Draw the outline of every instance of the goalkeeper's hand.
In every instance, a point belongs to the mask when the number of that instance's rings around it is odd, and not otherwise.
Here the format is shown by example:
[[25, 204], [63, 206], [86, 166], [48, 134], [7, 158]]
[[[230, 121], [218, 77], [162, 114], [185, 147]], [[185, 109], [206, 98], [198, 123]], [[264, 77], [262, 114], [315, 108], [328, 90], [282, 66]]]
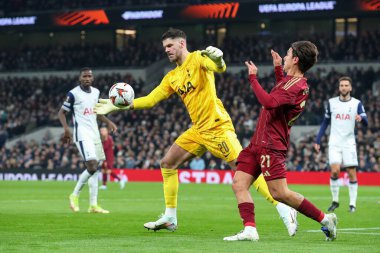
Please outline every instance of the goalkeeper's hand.
[[95, 106], [94, 110], [96, 114], [103, 115], [116, 111], [121, 110], [129, 110], [131, 109], [131, 105], [123, 107], [119, 107], [114, 105], [111, 101], [110, 99], [99, 99], [99, 101]]
[[208, 46], [206, 49], [201, 51], [202, 56], [203, 55], [205, 55], [209, 58], [220, 68], [224, 67], [225, 61], [224, 63], [223, 56], [223, 52], [219, 49], [215, 47], [211, 46]]

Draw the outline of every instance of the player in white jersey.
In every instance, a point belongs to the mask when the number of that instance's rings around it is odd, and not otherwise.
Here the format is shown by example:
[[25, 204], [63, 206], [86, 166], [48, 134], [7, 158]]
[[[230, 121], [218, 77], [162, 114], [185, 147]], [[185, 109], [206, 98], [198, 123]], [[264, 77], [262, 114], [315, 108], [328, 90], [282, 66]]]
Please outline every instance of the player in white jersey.
[[367, 117], [363, 106], [360, 100], [351, 97], [352, 85], [352, 78], [344, 76], [339, 79], [339, 96], [329, 99], [326, 109], [326, 113], [313, 148], [319, 153], [321, 139], [331, 121], [331, 125], [329, 143], [329, 162], [331, 169], [330, 187], [332, 195], [332, 203], [328, 210], [328, 211], [333, 212], [339, 205], [339, 183], [338, 179], [341, 166], [347, 169], [349, 180], [349, 195], [350, 199], [349, 208], [349, 212], [355, 212], [358, 186], [356, 172], [356, 168], [358, 164], [355, 135], [355, 122], [362, 122], [366, 127], [368, 123]]
[[[100, 93], [98, 89], [91, 86], [94, 80], [92, 70], [88, 68], [82, 68], [80, 72], [79, 81], [79, 85], [68, 92], [66, 99], [58, 113], [59, 119], [64, 129], [63, 142], [70, 143], [73, 139], [83, 159], [87, 169], [81, 174], [72, 194], [70, 196], [70, 207], [75, 212], [79, 212], [79, 194], [84, 185], [88, 182], [89, 187], [90, 205], [88, 212], [95, 213], [109, 213], [109, 211], [105, 210], [99, 206], [97, 202], [98, 190], [98, 173], [97, 169], [100, 164], [105, 158], [97, 122], [99, 120], [107, 124], [108, 128], [112, 131], [118, 130], [115, 124], [103, 115], [96, 115], [93, 109], [99, 98]], [[73, 136], [66, 121], [66, 113], [71, 112], [74, 126]]]

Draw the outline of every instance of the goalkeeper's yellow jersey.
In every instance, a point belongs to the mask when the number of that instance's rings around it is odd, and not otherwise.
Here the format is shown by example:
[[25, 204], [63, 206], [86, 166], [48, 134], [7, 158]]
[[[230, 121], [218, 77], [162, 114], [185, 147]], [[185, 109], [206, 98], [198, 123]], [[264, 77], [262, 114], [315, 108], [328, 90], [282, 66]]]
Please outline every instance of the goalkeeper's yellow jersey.
[[214, 72], [224, 72], [226, 68], [225, 64], [222, 68], [218, 68], [215, 63], [206, 56], [202, 56], [200, 51], [195, 51], [187, 55], [185, 62], [168, 73], [157, 87], [147, 96], [135, 99], [134, 102], [134, 109], [143, 109], [152, 107], [160, 101], [166, 99], [174, 93], [176, 93], [180, 96], [188, 111], [194, 127], [199, 130], [208, 130], [227, 122], [232, 124], [228, 127], [233, 127], [231, 119], [224, 107], [221, 101], [216, 94], [215, 81]]

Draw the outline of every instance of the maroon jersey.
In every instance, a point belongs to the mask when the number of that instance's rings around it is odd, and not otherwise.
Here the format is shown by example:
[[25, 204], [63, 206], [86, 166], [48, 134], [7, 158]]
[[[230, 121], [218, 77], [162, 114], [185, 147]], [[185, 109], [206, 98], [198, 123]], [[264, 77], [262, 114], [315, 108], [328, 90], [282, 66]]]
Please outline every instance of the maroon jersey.
[[105, 141], [102, 141], [104, 152], [106, 157], [107, 167], [111, 169], [114, 165], [114, 143], [112, 138], [109, 134], [107, 138]]
[[259, 118], [257, 123], [256, 130], [251, 140], [252, 145], [278, 150], [287, 150], [288, 148], [290, 135], [290, 128], [305, 108], [305, 104], [308, 97], [309, 91], [306, 78], [300, 77], [289, 76], [284, 77], [282, 67], [280, 66], [275, 68], [276, 84], [269, 94], [264, 90], [258, 82], [256, 75], [250, 75], [249, 78], [250, 83], [255, 94], [262, 107]]

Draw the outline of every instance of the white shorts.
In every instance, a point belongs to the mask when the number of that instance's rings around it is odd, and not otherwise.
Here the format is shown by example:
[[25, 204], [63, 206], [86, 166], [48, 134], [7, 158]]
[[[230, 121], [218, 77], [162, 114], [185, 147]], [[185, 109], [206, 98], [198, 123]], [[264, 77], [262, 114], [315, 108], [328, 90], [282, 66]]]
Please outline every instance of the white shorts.
[[102, 144], [100, 140], [101, 139], [94, 141], [90, 140], [86, 140], [75, 142], [76, 145], [84, 161], [88, 161], [93, 160], [101, 161], [105, 160], [105, 156]]
[[343, 168], [344, 167], [356, 167], [359, 165], [358, 164], [356, 145], [354, 146], [348, 146], [343, 147], [337, 146], [329, 146], [329, 163], [330, 165], [335, 164], [341, 164]]

